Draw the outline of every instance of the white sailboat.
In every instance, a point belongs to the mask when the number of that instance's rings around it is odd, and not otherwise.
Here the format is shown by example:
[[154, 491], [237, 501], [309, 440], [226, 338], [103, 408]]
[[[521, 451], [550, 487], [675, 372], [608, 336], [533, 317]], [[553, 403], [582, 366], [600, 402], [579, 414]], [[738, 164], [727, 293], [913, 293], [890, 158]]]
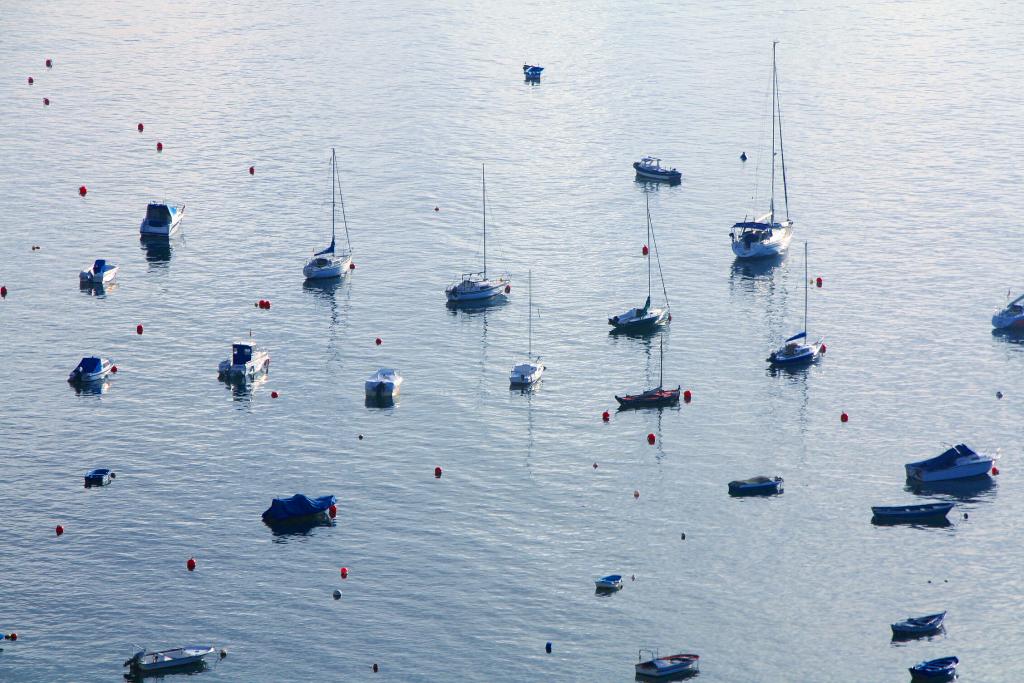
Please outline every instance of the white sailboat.
[[527, 360], [514, 366], [510, 373], [510, 385], [514, 387], [530, 387], [541, 379], [546, 367], [538, 362], [540, 360], [539, 356], [534, 360], [532, 352], [532, 271], [529, 271], [528, 289], [529, 293], [528, 324], [528, 351]]
[[511, 286], [510, 274], [506, 273], [494, 278], [488, 278], [487, 273], [486, 184], [484, 167], [482, 165], [483, 237], [483, 268], [481, 272], [461, 274], [461, 281], [451, 284], [445, 291], [448, 303], [451, 305], [483, 303], [508, 293]]
[[[782, 135], [781, 108], [778, 95], [778, 83], [776, 61], [776, 49], [777, 41], [773, 41], [772, 93], [772, 142], [770, 198], [769, 211], [752, 221], [744, 220], [734, 224], [730, 235], [733, 251], [737, 258], [760, 258], [780, 255], [788, 248], [793, 234], [793, 221], [789, 218], [788, 197]], [[777, 154], [780, 159], [785, 208], [785, 220], [776, 214], [775, 197], [776, 160]], [[776, 153], [776, 136], [778, 143]]]
[[[653, 231], [649, 203], [649, 195], [644, 194], [647, 201], [647, 247], [648, 293], [644, 306], [640, 308], [633, 308], [623, 313], [610, 317], [607, 322], [612, 326], [612, 333], [624, 332], [629, 333], [647, 333], [664, 324], [671, 321], [671, 317], [663, 275], [661, 272], [660, 259]], [[651, 260], [652, 256], [658, 260], [660, 278], [665, 299], [665, 308], [652, 308], [652, 265]]]
[[[344, 205], [343, 197], [340, 186], [340, 179], [338, 175], [335, 151], [332, 147], [331, 167], [332, 199], [331, 226], [332, 230], [332, 241], [326, 249], [315, 253], [303, 268], [303, 274], [308, 279], [322, 279], [342, 277], [348, 273], [351, 268], [352, 251]], [[347, 248], [337, 252], [335, 234], [336, 194], [340, 197]]]
[[804, 282], [805, 292], [804, 323], [803, 330], [794, 335], [786, 340], [783, 346], [771, 354], [767, 361], [775, 366], [789, 366], [813, 362], [820, 357], [824, 346], [822, 337], [813, 343], [807, 343], [808, 317], [808, 288], [809, 282], [807, 258], [808, 245], [805, 240], [805, 273]]

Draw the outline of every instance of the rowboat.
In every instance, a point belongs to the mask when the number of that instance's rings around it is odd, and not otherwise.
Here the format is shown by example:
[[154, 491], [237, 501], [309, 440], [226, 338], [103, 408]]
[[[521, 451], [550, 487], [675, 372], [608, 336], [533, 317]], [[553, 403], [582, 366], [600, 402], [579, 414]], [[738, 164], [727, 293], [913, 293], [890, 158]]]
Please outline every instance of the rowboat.
[[880, 522], [911, 522], [940, 521], [945, 520], [949, 511], [954, 507], [954, 503], [931, 503], [931, 504], [896, 506], [887, 507], [877, 506], [871, 508], [873, 513], [873, 520]]
[[743, 480], [736, 480], [729, 482], [728, 487], [729, 494], [733, 496], [744, 496], [775, 495], [783, 492], [783, 478], [779, 477], [756, 476]]
[[956, 668], [959, 662], [957, 657], [953, 656], [930, 660], [923, 661], [909, 668], [913, 681], [920, 681], [937, 682], [953, 680], [956, 676]]
[[621, 590], [623, 586], [622, 575], [608, 575], [595, 580], [596, 589], [600, 591], [614, 591]]
[[[648, 679], [655, 678], [675, 677], [685, 674], [695, 674], [699, 672], [699, 655], [693, 654], [676, 654], [663, 657], [659, 657], [656, 649], [646, 648], [638, 650], [640, 662], [635, 665], [635, 670], [637, 677]], [[645, 655], [651, 659], [644, 660]]]
[[901, 639], [914, 638], [933, 634], [941, 630], [946, 612], [944, 612], [918, 617], [910, 617], [904, 620], [891, 624], [891, 628], [894, 638]]

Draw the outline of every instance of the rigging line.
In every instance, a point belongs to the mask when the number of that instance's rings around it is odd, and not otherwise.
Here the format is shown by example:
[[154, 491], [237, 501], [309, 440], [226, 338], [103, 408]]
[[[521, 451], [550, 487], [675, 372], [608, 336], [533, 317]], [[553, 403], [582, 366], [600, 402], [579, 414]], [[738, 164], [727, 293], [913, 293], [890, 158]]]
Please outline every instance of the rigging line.
[[340, 202], [343, 218], [343, 224], [346, 236], [346, 242], [348, 246], [348, 252], [352, 251], [346, 212], [343, 195], [340, 182], [340, 175], [338, 174], [336, 160], [334, 162], [334, 180], [337, 186]]
[[775, 81], [775, 93], [776, 109], [778, 116], [779, 144], [783, 183], [786, 214], [787, 221], [789, 220], [788, 201], [788, 190], [784, 157], [784, 153], [782, 137], [782, 125], [781, 102], [778, 86], [777, 75]]
[[660, 252], [657, 247], [656, 238], [653, 227], [653, 224], [650, 219], [650, 215], [648, 210], [648, 223], [651, 236], [651, 243], [654, 248], [654, 252], [658, 267], [664, 296], [667, 309], [670, 309], [670, 305], [661, 264], [660, 259]]
[[[758, 214], [758, 195], [760, 187], [759, 183], [760, 175], [760, 162], [764, 156], [766, 138], [765, 129], [767, 120], [771, 120], [770, 101], [770, 94], [772, 90], [771, 79], [768, 79], [768, 83], [764, 89], [760, 119], [760, 126], [758, 139], [757, 156], [755, 164], [754, 184], [753, 193], [751, 197], [751, 218], [756, 218]], [[763, 114], [764, 110], [769, 110], [769, 116], [765, 117]]]

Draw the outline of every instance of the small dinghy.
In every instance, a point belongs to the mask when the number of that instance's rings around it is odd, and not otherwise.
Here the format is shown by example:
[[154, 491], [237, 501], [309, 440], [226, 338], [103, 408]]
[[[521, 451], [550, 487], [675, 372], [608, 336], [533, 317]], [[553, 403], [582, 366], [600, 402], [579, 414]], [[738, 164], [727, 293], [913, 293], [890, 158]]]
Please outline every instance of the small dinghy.
[[623, 588], [622, 575], [608, 575], [595, 580], [595, 586], [598, 591], [617, 591]]
[[932, 681], [936, 682], [953, 680], [956, 676], [956, 669], [959, 662], [957, 657], [953, 656], [930, 660], [923, 661], [909, 668], [913, 681]]
[[336, 505], [336, 497], [332, 495], [310, 498], [302, 494], [296, 494], [288, 498], [277, 498], [273, 499], [270, 507], [262, 513], [262, 519], [267, 525], [284, 524], [292, 524], [318, 520], [329, 515], [331, 507]]
[[[635, 665], [635, 672], [638, 677], [651, 678], [660, 678], [685, 674], [695, 674], [699, 672], [699, 655], [693, 654], [676, 654], [659, 658], [657, 649], [645, 648], [639, 650], [639, 656], [640, 662]], [[645, 656], [650, 658], [645, 660]]]
[[544, 67], [537, 65], [532, 65], [524, 64], [522, 68], [526, 80], [540, 80]]
[[395, 369], [389, 368], [382, 368], [365, 381], [365, 392], [366, 398], [381, 401], [385, 401], [397, 397], [404, 379]]
[[108, 359], [99, 357], [84, 357], [72, 372], [69, 374], [68, 381], [72, 383], [81, 383], [98, 381], [103, 379], [110, 373], [113, 366], [112, 362]]
[[992, 318], [992, 325], [994, 329], [1001, 330], [1020, 330], [1024, 329], [1024, 300], [1024, 293], [1011, 301], [1003, 308], [996, 312]]
[[84, 476], [84, 483], [85, 487], [102, 486], [108, 485], [112, 479], [116, 476], [110, 469], [104, 468], [99, 468], [88, 471]]
[[920, 617], [910, 617], [905, 620], [891, 624], [893, 638], [898, 639], [907, 639], [920, 637], [934, 634], [941, 631], [946, 611], [940, 613], [928, 615]]
[[147, 208], [147, 214], [140, 226], [140, 233], [144, 235], [169, 236], [178, 229], [185, 208], [184, 204], [177, 205], [160, 202], [150, 202]]
[[636, 171], [636, 175], [641, 178], [666, 182], [673, 184], [679, 184], [681, 181], [681, 173], [675, 168], [667, 169], [661, 167], [660, 163], [661, 159], [650, 156], [645, 156], [639, 161], [633, 163], [633, 167]]
[[944, 521], [949, 511], [954, 507], [954, 503], [934, 503], [928, 504], [884, 507], [880, 506], [872, 507], [873, 521], [885, 523]]
[[232, 357], [219, 363], [218, 372], [219, 378], [225, 381], [249, 381], [269, 371], [270, 357], [269, 352], [256, 346], [251, 340], [246, 342], [237, 342], [232, 345]]
[[119, 269], [117, 265], [111, 264], [103, 259], [97, 259], [91, 267], [80, 272], [80, 283], [87, 284], [100, 285], [113, 281], [117, 274]]
[[[660, 262], [660, 253], [657, 247], [649, 206], [649, 195], [645, 194], [646, 204], [647, 232], [647, 244], [649, 248], [645, 247], [644, 252], [647, 263], [648, 279], [648, 294], [643, 307], [630, 309], [624, 313], [610, 317], [607, 322], [612, 328], [611, 333], [643, 334], [650, 333], [662, 325], [671, 322], [671, 316], [666, 287]], [[661, 284], [665, 301], [665, 308], [651, 308], [653, 272], [652, 254], [657, 261]]]
[[728, 493], [733, 496], [761, 496], [774, 495], [783, 493], [783, 485], [784, 481], [782, 477], [755, 476], [744, 480], [735, 480], [728, 483]]
[[159, 671], [182, 667], [197, 666], [208, 656], [215, 652], [215, 647], [208, 645], [192, 645], [163, 651], [151, 652], [139, 651], [131, 658], [125, 661], [124, 666], [131, 668], [133, 672], [141, 673]]
[[905, 468], [907, 479], [913, 482], [935, 482], [977, 477], [986, 475], [992, 467], [995, 458], [979, 454], [964, 444], [959, 444], [939, 455], [930, 459], [906, 464]]

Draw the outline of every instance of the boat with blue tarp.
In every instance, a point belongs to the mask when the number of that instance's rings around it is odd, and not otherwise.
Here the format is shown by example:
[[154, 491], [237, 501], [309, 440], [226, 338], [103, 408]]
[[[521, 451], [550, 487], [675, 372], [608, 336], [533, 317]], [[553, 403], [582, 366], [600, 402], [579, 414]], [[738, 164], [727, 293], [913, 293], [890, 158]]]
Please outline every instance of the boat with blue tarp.
[[110, 483], [111, 479], [115, 477], [114, 473], [109, 468], [98, 468], [86, 472], [84, 476], [84, 483], [86, 487], [100, 486], [104, 486]]
[[141, 235], [170, 236], [178, 229], [182, 218], [185, 206], [164, 202], [153, 201], [148, 204], [146, 216], [139, 227]]
[[890, 624], [894, 639], [905, 639], [916, 638], [934, 634], [938, 632], [942, 629], [946, 612], [944, 612], [918, 617], [908, 617], [907, 619]]
[[240, 341], [232, 344], [232, 356], [218, 364], [218, 376], [225, 381], [239, 381], [243, 382], [251, 380], [269, 371], [270, 359], [269, 352], [257, 346], [251, 341]]
[[296, 494], [288, 498], [274, 498], [269, 508], [262, 513], [262, 519], [267, 525], [297, 523], [315, 521], [319, 518], [327, 517], [337, 501], [335, 495], [326, 495], [315, 498], [311, 498], [302, 494]]
[[764, 496], [780, 494], [783, 492], [783, 485], [784, 481], [782, 477], [755, 476], [744, 480], [735, 480], [728, 483], [728, 493], [733, 496]]
[[84, 357], [72, 372], [69, 374], [68, 381], [73, 383], [98, 381], [104, 378], [110, 373], [113, 366], [112, 362], [107, 358], [95, 357]]
[[956, 676], [956, 669], [959, 663], [959, 659], [955, 656], [923, 661], [909, 668], [913, 681], [920, 681], [937, 682], [953, 680]]
[[523, 69], [524, 77], [528, 80], [540, 80], [544, 67], [537, 65], [524, 64], [522, 68]]
[[595, 586], [598, 591], [617, 591], [623, 588], [622, 575], [608, 575], [595, 580]]
[[905, 467], [906, 475], [909, 480], [919, 482], [930, 482], [951, 480], [985, 476], [991, 469], [995, 458], [978, 453], [966, 445], [961, 443], [930, 459], [912, 463], [907, 463]]

